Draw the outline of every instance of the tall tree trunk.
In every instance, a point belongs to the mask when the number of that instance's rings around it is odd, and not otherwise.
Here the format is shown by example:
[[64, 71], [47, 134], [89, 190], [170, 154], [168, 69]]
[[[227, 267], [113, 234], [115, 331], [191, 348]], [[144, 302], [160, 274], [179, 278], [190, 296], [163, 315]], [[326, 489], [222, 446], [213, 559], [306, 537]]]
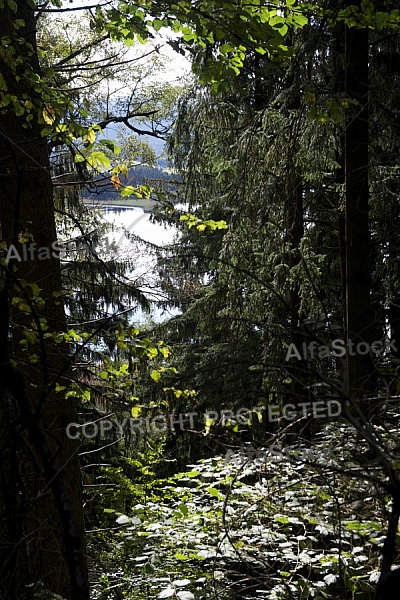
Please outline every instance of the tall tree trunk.
[[[298, 142], [300, 122], [300, 117], [293, 115], [288, 138], [288, 152], [286, 162], [285, 191], [286, 196], [285, 213], [286, 228], [291, 249], [289, 260], [289, 267], [293, 268], [301, 262], [300, 246], [304, 233], [303, 181], [297, 172], [294, 158], [298, 148]], [[291, 400], [296, 406], [310, 399], [309, 386], [308, 360], [302, 356], [302, 361], [295, 358], [289, 361], [288, 370], [292, 378], [291, 389]], [[301, 304], [300, 284], [297, 282], [292, 284], [289, 294], [289, 300], [291, 332], [291, 341], [297, 349], [302, 349], [307, 340], [307, 336], [300, 324], [301, 320], [300, 308]], [[298, 79], [298, 72], [293, 65], [287, 78], [287, 86], [290, 90], [287, 109], [291, 111], [298, 111], [301, 105], [300, 86]], [[305, 431], [304, 423], [300, 424], [304, 433]], [[292, 428], [294, 436], [296, 428]]]
[[[303, 192], [302, 180], [292, 172], [293, 165], [289, 166], [290, 171], [287, 176], [285, 189], [286, 193], [286, 211], [287, 227], [292, 248], [291, 254], [289, 260], [289, 267], [292, 268], [300, 263], [301, 259], [300, 252], [300, 244], [304, 235]], [[308, 383], [308, 361], [302, 356], [302, 361], [295, 358], [289, 362], [288, 370], [292, 376], [291, 392], [292, 400], [295, 405], [309, 400]], [[300, 309], [301, 301], [299, 283], [294, 283], [290, 291], [289, 299], [291, 330], [291, 341], [302, 355], [303, 343], [308, 343], [307, 335], [302, 331], [300, 323], [301, 321]]]
[[[84, 546], [84, 532], [81, 493], [82, 487], [76, 442], [66, 436], [66, 425], [76, 420], [73, 404], [55, 392], [55, 383], [66, 364], [67, 354], [49, 338], [43, 338], [41, 334], [63, 331], [66, 326], [62, 305], [57, 303], [55, 293], [61, 290], [60, 267], [58, 259], [52, 255], [51, 246], [56, 239], [50, 171], [47, 143], [40, 133], [43, 126], [37, 121], [43, 107], [39, 89], [34, 89], [32, 75], [39, 72], [35, 35], [36, 25], [33, 10], [25, 0], [18, 0], [16, 13], [7, 5], [0, 10], [0, 38], [6, 36], [11, 40], [0, 58], [1, 90], [0, 97], [0, 217], [2, 236], [8, 249], [13, 244], [21, 256], [2, 265], [0, 299], [1, 303], [0, 322], [0, 434], [2, 441], [0, 448], [0, 530], [4, 535], [0, 542], [0, 598], [4, 600], [29, 598], [32, 592], [31, 584], [42, 581], [45, 588], [68, 600], [85, 600], [89, 597]], [[50, 248], [50, 256], [40, 260], [36, 251], [25, 260], [18, 234], [28, 231], [38, 247]], [[43, 303], [35, 301], [32, 284], [39, 286]], [[27, 334], [35, 336], [35, 331], [40, 333], [27, 345], [22, 344]], [[22, 19], [25, 25], [16, 31], [13, 25], [16, 19]], [[1, 104], [7, 94], [15, 98], [15, 102]], [[33, 107], [31, 120], [26, 120], [27, 106]]]
[[361, 354], [356, 347], [361, 342], [370, 343], [371, 320], [370, 297], [369, 235], [368, 213], [369, 203], [368, 168], [369, 155], [368, 144], [368, 29], [346, 28], [346, 60], [345, 83], [347, 97], [356, 103], [350, 113], [345, 135], [345, 197], [346, 209], [346, 324], [347, 342], [351, 346], [347, 356], [348, 372], [348, 389], [351, 394], [360, 397], [373, 391], [373, 365], [369, 354]]
[[[343, 67], [345, 56], [345, 27], [343, 23], [335, 24], [332, 34], [332, 87], [335, 98], [344, 96], [345, 91], [345, 73]], [[335, 199], [336, 203], [340, 273], [340, 289], [339, 302], [342, 308], [341, 321], [344, 331], [346, 326], [346, 317], [347, 313], [346, 304], [346, 218], [345, 210], [341, 207], [342, 202], [341, 195], [338, 191]], [[335, 182], [340, 188], [344, 188], [345, 180], [345, 163], [344, 159], [345, 137], [345, 131], [342, 131], [336, 155], [336, 161], [338, 165], [335, 175]]]

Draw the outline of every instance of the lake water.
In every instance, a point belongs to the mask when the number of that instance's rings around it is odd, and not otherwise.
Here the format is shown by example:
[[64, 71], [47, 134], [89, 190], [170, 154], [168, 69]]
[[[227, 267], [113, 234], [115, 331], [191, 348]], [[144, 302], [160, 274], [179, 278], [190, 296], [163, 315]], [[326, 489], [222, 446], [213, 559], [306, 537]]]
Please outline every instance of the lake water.
[[[165, 299], [157, 286], [157, 272], [155, 268], [156, 260], [151, 247], [129, 239], [125, 233], [137, 236], [146, 242], [160, 247], [173, 241], [177, 231], [175, 227], [159, 225], [150, 221], [150, 213], [146, 213], [140, 208], [110, 206], [103, 208], [104, 217], [108, 222], [113, 224], [115, 228], [108, 236], [110, 242], [114, 241], [118, 248], [117, 258], [121, 260], [128, 260], [133, 261], [135, 267], [127, 272], [127, 276], [134, 282], [138, 282], [140, 288], [148, 298], [156, 301]], [[154, 306], [150, 314], [155, 321], [161, 322], [180, 312], [175, 309], [162, 310]], [[144, 322], [149, 317], [139, 309], [134, 312], [134, 322]]]
[[[111, 223], [139, 236], [144, 240], [159, 246], [171, 242], [177, 229], [170, 227], [166, 227], [150, 222], [150, 213], [146, 213], [140, 208], [124, 208], [119, 206], [117, 207], [105, 207], [103, 210], [105, 219]], [[128, 241], [125, 235], [121, 234], [118, 240], [118, 245], [123, 246], [127, 245]]]

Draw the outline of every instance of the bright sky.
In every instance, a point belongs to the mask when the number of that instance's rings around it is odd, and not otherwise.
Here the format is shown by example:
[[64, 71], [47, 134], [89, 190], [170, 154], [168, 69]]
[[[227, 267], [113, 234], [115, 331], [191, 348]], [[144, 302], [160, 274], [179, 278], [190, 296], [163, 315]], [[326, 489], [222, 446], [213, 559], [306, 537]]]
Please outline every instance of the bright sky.
[[165, 32], [162, 36], [159, 31], [157, 34], [159, 40], [162, 45], [161, 54], [166, 57], [168, 66], [165, 72], [165, 79], [169, 81], [179, 80], [189, 74], [191, 70], [190, 62], [184, 57], [176, 52], [166, 43], [165, 39], [168, 37], [172, 37], [169, 32]]
[[[184, 57], [173, 50], [166, 42], [167, 39], [178, 39], [179, 36], [174, 33], [168, 28], [154, 33], [155, 39], [150, 44], [161, 46], [160, 54], [165, 57], [167, 66], [164, 73], [157, 73], [158, 79], [171, 82], [179, 81], [183, 77], [189, 74], [191, 69], [189, 61]], [[69, 0], [68, 2], [64, 1], [62, 8], [73, 8], [78, 10], [59, 14], [67, 17], [72, 14], [79, 15], [81, 10], [81, 14], [84, 14], [84, 9], [88, 7], [93, 7], [99, 4], [104, 4], [106, 3], [98, 0]], [[138, 42], [130, 49], [129, 53], [135, 56], [142, 54], [146, 48], [146, 45], [143, 45]]]
[[167, 38], [177, 37], [171, 32], [157, 32], [155, 35], [155, 39], [149, 42], [145, 45], [140, 44], [139, 42], [129, 49], [128, 55], [133, 57], [143, 55], [150, 47], [155, 46], [160, 47], [159, 54], [166, 59], [165, 62], [165, 70], [155, 73], [157, 80], [180, 83], [178, 82], [190, 73], [191, 69], [190, 62], [184, 57], [173, 50], [166, 42]]

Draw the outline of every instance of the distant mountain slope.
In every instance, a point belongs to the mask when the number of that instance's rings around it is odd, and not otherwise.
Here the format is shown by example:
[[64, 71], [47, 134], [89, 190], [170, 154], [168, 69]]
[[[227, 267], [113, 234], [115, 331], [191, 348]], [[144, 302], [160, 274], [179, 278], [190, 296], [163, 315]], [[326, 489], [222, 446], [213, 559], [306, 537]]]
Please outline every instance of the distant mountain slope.
[[[147, 179], [160, 179], [166, 181], [176, 180], [178, 176], [167, 173], [160, 168], [151, 168], [139, 165], [139, 166], [129, 169], [127, 181], [122, 177], [124, 185], [140, 186], [146, 183]], [[99, 184], [88, 188], [85, 188], [82, 195], [84, 199], [111, 200], [116, 200], [120, 198], [120, 191], [116, 190], [115, 185], [103, 181], [103, 176], [98, 177]]]

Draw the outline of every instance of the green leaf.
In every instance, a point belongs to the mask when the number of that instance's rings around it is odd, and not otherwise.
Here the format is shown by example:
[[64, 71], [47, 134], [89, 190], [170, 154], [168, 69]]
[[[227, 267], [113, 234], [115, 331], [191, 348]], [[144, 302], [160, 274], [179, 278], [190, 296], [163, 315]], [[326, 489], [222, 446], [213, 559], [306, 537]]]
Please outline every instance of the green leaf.
[[362, 0], [361, 3], [361, 8], [364, 13], [368, 16], [372, 16], [372, 15], [374, 11], [374, 5], [372, 1], [373, 0]]
[[310, 524], [314, 524], [316, 525], [320, 522], [317, 519], [309, 515], [305, 515], [305, 517], [304, 517], [308, 522]]
[[200, 475], [200, 471], [192, 471], [185, 473], [185, 476], [191, 478], [198, 477], [196, 476]]
[[287, 33], [288, 29], [288, 26], [285, 24], [283, 24], [278, 30], [279, 34], [283, 36]]
[[189, 557], [181, 553], [176, 553], [174, 556], [175, 559], [181, 561], [185, 561], [189, 560]]
[[154, 30], [158, 32], [163, 25], [162, 21], [158, 19], [154, 19], [152, 22], [152, 26], [154, 29]]
[[135, 193], [137, 194], [136, 188], [135, 188], [132, 186], [126, 186], [122, 188], [121, 193], [121, 197], [128, 197]]
[[385, 27], [390, 18], [389, 14], [384, 12], [378, 11], [375, 15], [375, 22], [378, 29]]
[[308, 18], [303, 15], [299, 14], [297, 14], [293, 16], [293, 22], [299, 26], [299, 27], [303, 27], [308, 24]]
[[213, 498], [214, 496], [220, 500], [225, 500], [225, 498], [217, 489], [213, 488], [208, 488], [207, 490]]
[[346, 587], [353, 593], [356, 592], [357, 588], [357, 583], [354, 578], [345, 578]]
[[147, 563], [144, 567], [144, 569], [143, 569], [146, 574], [153, 574], [155, 572], [155, 568], [151, 563]]
[[55, 73], [54, 69], [46, 67], [45, 66], [42, 70], [43, 74], [45, 77], [50, 78], [54, 77]]
[[269, 26], [270, 24], [273, 28], [274, 27], [277, 25], [284, 24], [284, 17], [280, 15], [274, 15], [269, 21]]
[[150, 197], [152, 191], [152, 189], [150, 186], [146, 185], [141, 185], [139, 188], [139, 192], [141, 195], [141, 197], [147, 198], [151, 198]]
[[108, 169], [109, 168], [111, 164], [109, 159], [103, 152], [99, 151], [95, 151], [91, 153], [87, 159], [88, 164], [93, 167], [97, 168], [101, 166], [106, 169]]
[[233, 47], [230, 43], [226, 43], [222, 45], [219, 50], [220, 53], [225, 55], [229, 52], [233, 50]]
[[289, 518], [285, 516], [277, 515], [275, 515], [274, 518], [275, 521], [282, 524], [286, 524], [289, 523]]
[[0, 72], [0, 90], [3, 91], [7, 91], [8, 88], [4, 78], [2, 74]]
[[99, 143], [105, 146], [112, 152], [116, 155], [119, 155], [121, 152], [121, 148], [115, 144], [110, 140], [106, 139], [103, 139], [99, 140]]
[[180, 511], [184, 516], [188, 516], [189, 512], [187, 506], [185, 504], [181, 503], [182, 504], [179, 504], [178, 508]]

